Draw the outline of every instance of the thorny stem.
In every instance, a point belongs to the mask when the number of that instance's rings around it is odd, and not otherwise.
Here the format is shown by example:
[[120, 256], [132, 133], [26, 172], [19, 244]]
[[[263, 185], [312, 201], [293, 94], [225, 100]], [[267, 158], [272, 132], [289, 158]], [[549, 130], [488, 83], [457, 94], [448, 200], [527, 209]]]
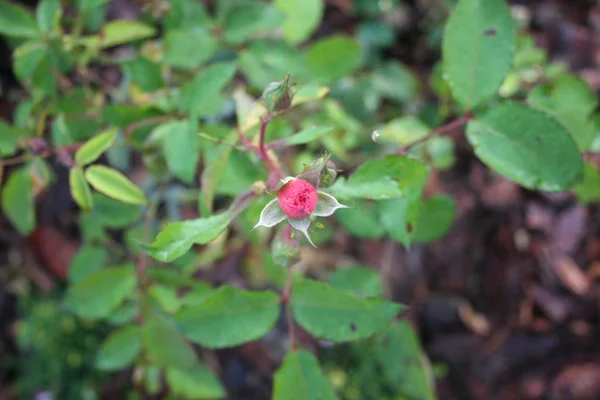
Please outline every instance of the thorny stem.
[[472, 116], [468, 113], [463, 116], [431, 131], [425, 136], [418, 140], [414, 142], [401, 147], [397, 150], [397, 154], [404, 154], [410, 150], [413, 147], [430, 139], [434, 136], [444, 134], [449, 132], [463, 125], [467, 122], [472, 119]]

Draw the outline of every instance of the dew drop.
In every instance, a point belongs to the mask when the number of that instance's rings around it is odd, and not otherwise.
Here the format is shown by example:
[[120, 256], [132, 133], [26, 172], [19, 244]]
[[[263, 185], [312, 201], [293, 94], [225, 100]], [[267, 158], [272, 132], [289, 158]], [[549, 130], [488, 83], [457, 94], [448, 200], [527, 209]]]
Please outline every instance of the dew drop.
[[372, 134], [372, 139], [374, 142], [378, 142], [380, 138], [381, 134], [382, 133], [378, 130], [374, 130]]

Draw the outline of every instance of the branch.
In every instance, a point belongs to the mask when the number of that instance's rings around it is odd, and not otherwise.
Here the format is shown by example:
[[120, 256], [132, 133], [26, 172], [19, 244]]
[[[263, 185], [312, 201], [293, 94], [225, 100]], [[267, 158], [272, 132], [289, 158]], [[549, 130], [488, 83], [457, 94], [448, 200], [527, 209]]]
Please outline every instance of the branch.
[[396, 152], [398, 154], [404, 154], [410, 150], [413, 147], [428, 140], [437, 135], [441, 135], [449, 132], [463, 125], [467, 122], [473, 118], [470, 114], [467, 114], [457, 119], [439, 127], [430, 132], [425, 136], [414, 142], [403, 146], [399, 148]]

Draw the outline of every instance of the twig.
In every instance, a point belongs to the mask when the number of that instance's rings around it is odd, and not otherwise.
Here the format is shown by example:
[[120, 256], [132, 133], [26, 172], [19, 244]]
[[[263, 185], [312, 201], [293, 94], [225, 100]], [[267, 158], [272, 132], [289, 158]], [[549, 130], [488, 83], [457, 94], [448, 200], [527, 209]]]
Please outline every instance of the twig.
[[434, 136], [444, 134], [449, 132], [463, 125], [467, 122], [472, 119], [471, 114], [467, 114], [463, 116], [442, 126], [437, 128], [430, 132], [425, 136], [414, 142], [401, 147], [397, 150], [397, 154], [405, 154], [409, 150], [416, 145], [424, 142], [430, 139]]
[[[57, 156], [63, 153], [73, 153], [83, 144], [78, 142], [70, 145], [64, 146], [54, 149], [48, 149], [44, 150], [38, 154], [33, 155], [43, 158], [51, 157], [52, 155]], [[27, 153], [14, 157], [3, 160], [0, 160], [0, 163], [5, 166], [8, 166], [23, 163], [31, 159], [33, 154]]]
[[267, 167], [269, 171], [268, 185], [271, 187], [275, 185], [276, 181], [282, 176], [281, 172], [272, 159], [269, 155], [265, 143], [266, 129], [271, 119], [271, 115], [267, 114], [261, 118], [259, 138], [258, 155], [260, 159], [264, 162]]
[[239, 151], [252, 150], [252, 148], [247, 148], [245, 145], [243, 148], [233, 145], [235, 144], [228, 143], [218, 138], [216, 138], [202, 132], [199, 132], [198, 135], [200, 138], [211, 141], [211, 142], [224, 145], [232, 148]]

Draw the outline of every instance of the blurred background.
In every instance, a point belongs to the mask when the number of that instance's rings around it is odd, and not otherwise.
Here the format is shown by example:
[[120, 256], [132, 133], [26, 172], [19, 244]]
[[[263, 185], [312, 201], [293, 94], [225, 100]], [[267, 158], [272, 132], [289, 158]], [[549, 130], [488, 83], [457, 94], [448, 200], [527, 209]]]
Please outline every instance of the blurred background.
[[[532, 192], [490, 172], [475, 158], [459, 128], [425, 149], [435, 168], [424, 190], [431, 210], [409, 250], [386, 233], [367, 202], [360, 213], [339, 212], [316, 239], [320, 247], [303, 252], [302, 266], [314, 276], [327, 281], [337, 266], [344, 263], [372, 267], [383, 277], [382, 282], [367, 282], [365, 288], [411, 306], [394, 337], [334, 345], [300, 334], [302, 345], [318, 352], [324, 372], [329, 376], [342, 400], [430, 399], [431, 393], [414, 388], [433, 378], [437, 399], [600, 399], [600, 284], [600, 210], [596, 195]], [[130, 367], [111, 373], [96, 367], [97, 351], [112, 329], [111, 323], [80, 319], [64, 307], [63, 298], [73, 272], [104, 261], [114, 250], [124, 258], [137, 257], [132, 240], [140, 237], [141, 211], [101, 197], [93, 214], [83, 216], [70, 196], [68, 170], [59, 160], [47, 159], [52, 185], [41, 172], [35, 193], [35, 228], [23, 235], [4, 213], [0, 216], [0, 399], [85, 399], [188, 398], [169, 394], [155, 371]], [[394, 144], [401, 144], [405, 135], [429, 131], [454, 114], [439, 67], [443, 26], [456, 0], [325, 0], [322, 17], [311, 31], [272, 44], [258, 35], [249, 42], [234, 39], [217, 54], [224, 60], [237, 59], [240, 65], [232, 85], [244, 85], [256, 97], [268, 82], [289, 72], [302, 84], [296, 57], [321, 39], [339, 34], [353, 39], [361, 51], [350, 68], [342, 66], [340, 74], [316, 79], [332, 88], [328, 97], [306, 122], [333, 121], [339, 135], [325, 144], [344, 168], [351, 170], [377, 146], [370, 134], [378, 129]], [[66, 68], [57, 75], [27, 73], [28, 59], [16, 66], [14, 50], [21, 42], [0, 33], [0, 104], [0, 136], [8, 123], [23, 121], [38, 88], [56, 92], [72, 108], [64, 114], [84, 114], [98, 103], [79, 103], [78, 87], [99, 95], [100, 107], [126, 103], [131, 111], [148, 105], [153, 84], [142, 69], [110, 61], [130, 57], [138, 50], [153, 59], [177, 22], [168, 13], [172, 4], [164, 0], [62, 1], [65, 31], [100, 32], [107, 22], [118, 19], [139, 20], [158, 28], [150, 41], [106, 49], [100, 57]], [[528, 92], [536, 83], [569, 73], [582, 77], [597, 95], [600, 90], [600, 2], [591, 0], [508, 1], [521, 30], [513, 70], [499, 92], [505, 96]], [[206, 364], [217, 374], [232, 399], [269, 399], [273, 375], [284, 351], [285, 320], [260, 341], [220, 351], [198, 350]], [[195, 276], [215, 284], [249, 282], [250, 287], [265, 285], [271, 277], [251, 266], [262, 261], [246, 228], [215, 256], [209, 254]], [[185, 199], [192, 185], [168, 185], [156, 210], [157, 220], [197, 217], [197, 206]], [[140, 185], [153, 172], [140, 154], [115, 151], [107, 161], [122, 168]], [[185, 67], [192, 55], [208, 46], [203, 38], [185, 36], [186, 48], [172, 55], [171, 64]], [[113, 113], [102, 112], [102, 119], [124, 130], [154, 113], [126, 114], [113, 107]], [[259, 180], [261, 172], [239, 159], [241, 173], [229, 171], [229, 188]], [[230, 124], [234, 115], [230, 90], [225, 90], [221, 105], [208, 119]], [[84, 139], [98, 118], [83, 118], [70, 128], [76, 140]], [[288, 165], [300, 165], [320, 148], [289, 154]], [[219, 13], [220, 0], [197, 1], [211, 17]], [[311, 57], [340, 58], [348, 57], [343, 48], [340, 54], [311, 53]], [[191, 79], [192, 69], [179, 71], [173, 81]], [[598, 166], [600, 157], [590, 150], [585, 159]], [[36, 9], [37, 1], [19, 1], [28, 10]], [[5, 165], [2, 170], [4, 178], [19, 165]], [[244, 224], [249, 225], [258, 212], [253, 209]], [[281, 125], [272, 138], [290, 131]], [[56, 117], [47, 129], [57, 131]], [[226, 196], [236, 192], [223, 187]]]

